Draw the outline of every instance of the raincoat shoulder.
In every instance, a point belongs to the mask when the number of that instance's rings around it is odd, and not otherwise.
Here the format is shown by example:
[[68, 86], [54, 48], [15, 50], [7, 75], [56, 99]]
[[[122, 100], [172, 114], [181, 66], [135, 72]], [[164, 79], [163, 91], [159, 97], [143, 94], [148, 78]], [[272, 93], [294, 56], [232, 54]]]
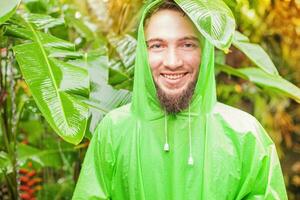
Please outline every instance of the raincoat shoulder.
[[109, 115], [106, 115], [96, 129], [90, 142], [83, 164], [79, 178], [77, 182], [75, 190], [72, 199], [75, 200], [106, 200], [110, 199], [110, 188], [113, 172], [113, 168], [115, 161], [115, 157], [112, 149], [111, 132], [111, 121]]
[[81, 171], [72, 199], [75, 200], [107, 200], [112, 199], [112, 187], [113, 176], [116, 160], [118, 144], [123, 137], [121, 134], [127, 131], [120, 131], [126, 129], [132, 120], [132, 116], [130, 110], [130, 104], [127, 104], [111, 111], [104, 117], [97, 127], [94, 133], [88, 148], [83, 164]]
[[286, 192], [280, 164], [277, 154], [275, 145], [269, 136], [256, 118], [249, 114], [236, 108], [221, 103], [217, 103], [214, 109], [214, 115], [223, 126], [224, 133], [229, 139], [230, 137], [233, 145], [238, 151], [237, 156], [238, 154], [239, 159], [242, 164], [240, 181], [239, 192], [236, 198], [239, 199], [244, 199], [241, 197], [245, 196], [249, 199], [282, 199], [287, 200], [287, 196]]

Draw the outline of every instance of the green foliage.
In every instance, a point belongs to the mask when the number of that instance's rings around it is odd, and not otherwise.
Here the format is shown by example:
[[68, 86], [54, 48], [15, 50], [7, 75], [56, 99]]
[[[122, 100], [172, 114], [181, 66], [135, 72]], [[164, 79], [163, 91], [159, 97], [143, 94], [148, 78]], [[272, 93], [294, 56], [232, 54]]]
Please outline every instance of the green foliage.
[[0, 25], [9, 19], [15, 12], [20, 2], [20, 0], [2, 0], [0, 3]]
[[[89, 86], [88, 73], [84, 68], [80, 68], [64, 62], [49, 56], [49, 52], [53, 52], [57, 49], [62, 50], [72, 50], [69, 45], [54, 37], [48, 37], [48, 35], [40, 33], [36, 30], [34, 28], [30, 22], [25, 21], [26, 28], [30, 31], [32, 41], [33, 42], [15, 46], [14, 49], [15, 54], [23, 75], [36, 101], [39, 108], [54, 130], [67, 141], [76, 144], [78, 144], [83, 138], [87, 122], [88, 108], [76, 97], [79, 96], [87, 97], [89, 92]], [[30, 18], [35, 20], [38, 23], [39, 27], [49, 26], [51, 24], [47, 18], [45, 23], [42, 19]]]
[[55, 182], [48, 183], [43, 185], [44, 189], [38, 193], [38, 199], [49, 200], [70, 200], [72, 197], [73, 192], [75, 185], [73, 180], [69, 178], [70, 179], [68, 179], [65, 178], [60, 180], [59, 184], [58, 184]]
[[293, 84], [279, 76], [273, 76], [268, 74], [263, 71], [256, 68], [246, 68], [238, 70], [242, 73], [246, 76], [247, 76], [247, 79], [259, 85], [267, 86], [269, 90], [274, 90], [278, 92], [280, 94], [286, 95], [288, 97], [292, 98], [298, 102], [300, 102], [300, 91], [298, 87], [297, 87]]
[[193, 1], [195, 0], [175, 0], [183, 10], [185, 10], [189, 17], [193, 20], [201, 34], [213, 44], [218, 48], [224, 50], [226, 53], [231, 44], [233, 38], [235, 27], [235, 20], [233, 15], [231, 11], [227, 6], [222, 0], [207, 1], [203, 0]]
[[[48, 15], [38, 14], [42, 10], [35, 10], [33, 5], [45, 5], [43, 1], [25, 2], [31, 12], [21, 15], [15, 15], [5, 27], [7, 36], [23, 39], [27, 41], [13, 47], [20, 68], [40, 111], [57, 134], [67, 141], [78, 145], [86, 133], [90, 135], [99, 121], [108, 111], [125, 103], [130, 100], [130, 93], [120, 89], [132, 90], [133, 81], [133, 71], [135, 55], [136, 40], [128, 34], [120, 35], [113, 33], [109, 33], [105, 40], [96, 40], [97, 35], [84, 20], [78, 13], [71, 8], [64, 15], [68, 26], [73, 29], [88, 43], [94, 40], [103, 45], [107, 44], [106, 49], [98, 45], [92, 45], [96, 53], [82, 52], [75, 51], [75, 46], [71, 43], [51, 35], [47, 30], [64, 24], [64, 18], [55, 18]], [[299, 89], [279, 76], [277, 70], [269, 57], [259, 45], [251, 43], [247, 37], [238, 32], [234, 32], [235, 22], [232, 12], [221, 0], [211, 2], [178, 0], [179, 5], [188, 12], [190, 17], [198, 27], [201, 33], [217, 47], [223, 50], [227, 50], [231, 43], [244, 53], [259, 69], [235, 69], [228, 66], [219, 66], [221, 71], [233, 74], [267, 88], [271, 88], [281, 92], [280, 94], [285, 95], [299, 101]], [[44, 12], [50, 12], [51, 8], [46, 6]], [[98, 74], [96, 79], [95, 74]]]
[[89, 107], [89, 126], [86, 131], [86, 136], [89, 138], [102, 118], [106, 114], [111, 110], [125, 104], [129, 102], [131, 97], [131, 93], [126, 90], [119, 90], [115, 89], [110, 85], [108, 84], [109, 80], [109, 69], [110, 71], [109, 61], [106, 48], [105, 48], [96, 52], [90, 52], [89, 54], [85, 54], [85, 60], [79, 59], [71, 60], [68, 62], [77, 67], [84, 66], [88, 70], [90, 82], [90, 90], [89, 99], [85, 99], [83, 102]]
[[233, 45], [246, 54], [249, 59], [257, 66], [259, 67], [266, 72], [273, 75], [278, 75], [278, 72], [275, 66], [270, 58], [263, 48], [257, 44], [255, 44], [251, 43], [247, 37], [239, 32], [236, 31], [234, 36]]
[[[6, 180], [12, 192], [12, 200], [17, 186], [16, 180], [18, 168], [30, 162], [48, 178], [38, 196], [44, 199], [70, 199], [75, 184], [77, 169], [83, 158], [82, 149], [86, 147], [84, 137], [91, 138], [93, 131], [106, 113], [113, 109], [130, 102], [133, 83], [136, 40], [134, 35], [141, 1], [101, 1], [97, 4], [91, 1], [45, 0], [24, 0], [17, 15], [15, 12], [20, 2], [16, 0], [1, 0], [0, 6], [0, 79], [0, 182]], [[240, 107], [256, 116], [267, 127], [273, 139], [279, 143], [281, 139], [279, 131], [275, 131], [272, 112], [285, 108], [288, 104], [285, 97], [291, 98], [300, 103], [300, 89], [290, 82], [281, 77], [270, 57], [260, 45], [251, 42], [249, 38], [239, 32], [235, 31], [236, 25], [232, 11], [237, 18], [239, 27], [252, 27], [253, 21], [246, 22], [241, 26], [240, 19], [245, 19], [246, 14], [241, 13], [244, 6], [259, 8], [258, 1], [253, 2], [228, 0], [203, 1], [176, 0], [183, 9], [188, 11], [190, 17], [197, 25], [203, 36], [222, 51], [217, 51], [215, 59], [219, 84], [217, 88], [219, 100]], [[232, 67], [226, 63], [226, 58], [232, 54], [228, 50], [231, 43], [252, 62]], [[64, 141], [60, 140], [53, 132], [57, 133]], [[224, 77], [222, 72], [232, 76]], [[285, 103], [279, 103], [283, 98]], [[60, 186], [56, 183], [60, 179]], [[75, 147], [71, 144], [80, 144]], [[280, 109], [275, 106], [280, 104]], [[224, 79], [229, 82], [223, 83]], [[27, 84], [23, 82], [23, 77]]]
[[129, 35], [127, 34], [122, 36], [110, 35], [108, 36], [108, 40], [110, 44], [110, 59], [109, 68], [109, 78], [108, 83], [113, 86], [117, 89], [126, 89], [131, 91], [133, 87], [133, 74], [134, 70], [135, 52], [137, 43], [136, 39]]
[[[54, 18], [48, 15], [32, 13], [27, 13], [21, 16], [17, 15], [11, 19], [11, 24], [6, 25], [6, 35], [30, 41], [13, 47], [23, 75], [39, 108], [48, 122], [58, 135], [70, 143], [79, 144], [86, 132], [89, 136], [101, 118], [108, 111], [129, 101], [130, 96], [129, 92], [114, 90], [119, 89], [131, 90], [133, 83], [133, 71], [135, 55], [136, 40], [128, 34], [120, 35], [113, 33], [108, 34], [105, 42], [96, 40], [97, 36], [90, 27], [80, 16], [74, 9], [70, 8], [64, 15], [68, 26], [75, 29], [79, 36], [83, 38], [88, 43], [94, 40], [102, 44], [107, 44], [107, 49], [96, 45], [98, 54], [91, 57], [89, 53], [77, 52], [74, 45], [49, 34], [46, 30], [62, 25], [65, 22], [63, 18]], [[183, 9], [188, 11], [190, 17], [198, 27], [201, 33], [217, 47], [226, 51], [231, 43], [247, 55], [254, 64], [264, 71], [269, 74], [265, 82], [252, 78], [264, 74], [257, 69], [249, 70], [238, 70], [225, 66], [219, 70], [234, 74], [258, 84], [281, 91], [283, 95], [299, 100], [299, 89], [283, 80], [278, 74], [277, 70], [269, 57], [259, 45], [251, 43], [247, 37], [238, 32], [234, 32], [235, 22], [232, 12], [222, 1], [215, 1], [211, 2], [178, 0], [177, 2]], [[25, 2], [31, 12], [37, 12], [32, 5], [45, 5], [41, 2]], [[102, 80], [92, 78], [97, 72], [104, 75]], [[51, 8], [45, 7], [45, 12], [49, 12]], [[105, 102], [109, 98], [113, 103]], [[102, 94], [95, 97], [95, 93]], [[98, 63], [96, 67], [90, 67]], [[270, 84], [278, 81], [278, 84]], [[252, 70], [256, 70], [255, 75]]]

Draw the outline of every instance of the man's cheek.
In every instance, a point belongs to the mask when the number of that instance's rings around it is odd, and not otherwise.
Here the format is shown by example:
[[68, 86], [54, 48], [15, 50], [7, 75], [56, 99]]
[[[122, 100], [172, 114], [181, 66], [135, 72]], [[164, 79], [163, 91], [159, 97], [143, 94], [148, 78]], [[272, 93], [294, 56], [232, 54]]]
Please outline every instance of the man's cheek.
[[157, 72], [159, 70], [161, 63], [161, 58], [157, 57], [159, 56], [154, 56], [150, 55], [149, 58], [149, 64], [153, 72]]

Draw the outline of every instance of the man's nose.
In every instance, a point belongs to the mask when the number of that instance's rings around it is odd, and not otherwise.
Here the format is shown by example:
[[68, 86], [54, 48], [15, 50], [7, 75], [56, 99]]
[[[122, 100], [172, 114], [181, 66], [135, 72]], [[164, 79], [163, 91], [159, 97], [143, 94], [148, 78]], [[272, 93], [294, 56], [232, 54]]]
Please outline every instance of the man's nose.
[[171, 68], [177, 68], [183, 65], [183, 62], [181, 58], [180, 53], [179, 55], [175, 48], [168, 48], [166, 52], [165, 57], [163, 62], [164, 66]]

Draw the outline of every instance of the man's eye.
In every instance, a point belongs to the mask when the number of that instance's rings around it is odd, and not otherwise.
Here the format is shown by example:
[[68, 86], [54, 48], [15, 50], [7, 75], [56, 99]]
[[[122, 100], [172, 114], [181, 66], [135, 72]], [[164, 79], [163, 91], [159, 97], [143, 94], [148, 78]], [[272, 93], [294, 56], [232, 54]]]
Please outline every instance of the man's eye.
[[192, 43], [184, 43], [183, 46], [185, 48], [192, 48], [196, 47], [196, 45]]
[[152, 44], [154, 45], [150, 45], [149, 48], [152, 49], [157, 49], [162, 48], [162, 45], [160, 44]]

